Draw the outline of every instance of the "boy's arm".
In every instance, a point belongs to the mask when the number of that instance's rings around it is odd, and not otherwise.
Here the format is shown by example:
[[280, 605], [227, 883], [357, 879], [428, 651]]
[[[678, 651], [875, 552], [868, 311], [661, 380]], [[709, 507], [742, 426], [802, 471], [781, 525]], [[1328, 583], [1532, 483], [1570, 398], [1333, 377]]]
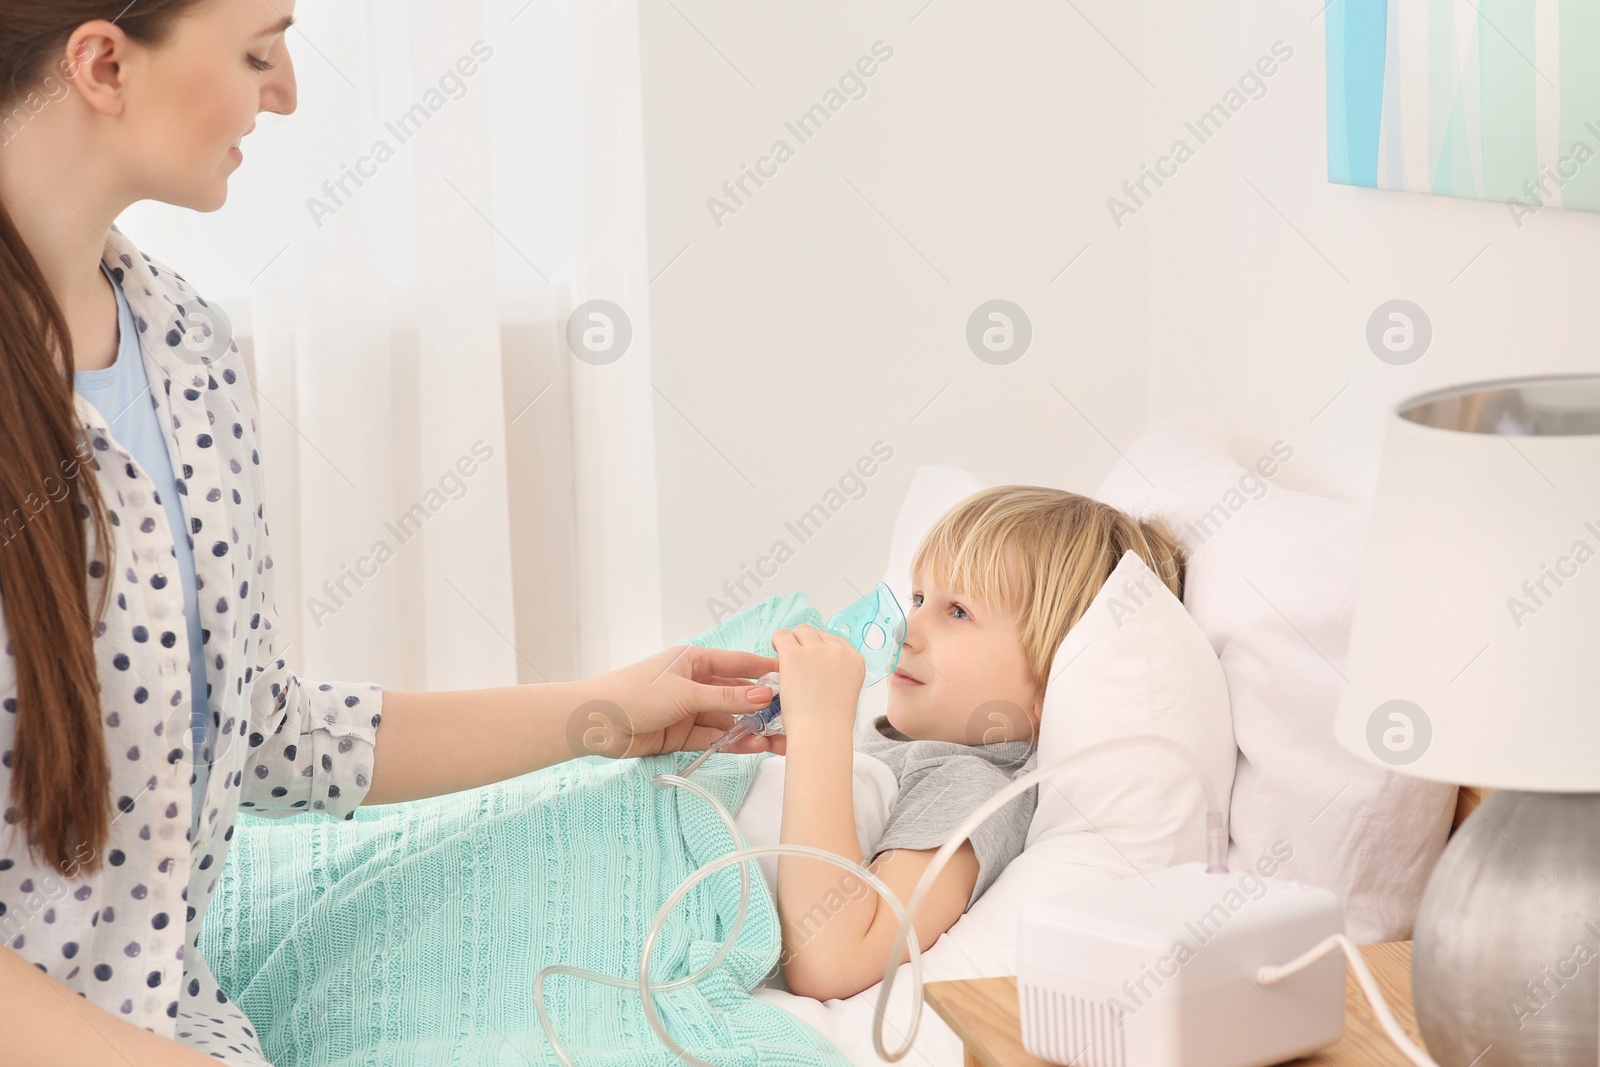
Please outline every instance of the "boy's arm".
[[[849, 872], [797, 857], [781, 857], [779, 906], [784, 928], [784, 975], [792, 992], [820, 1000], [852, 996], [881, 981], [900, 919], [894, 909]], [[939, 874], [912, 920], [919, 947], [924, 952], [965, 913], [980, 869], [970, 840], [961, 845]], [[938, 850], [893, 849], [881, 854], [868, 866], [905, 905]], [[823, 887], [795, 890], [782, 869], [784, 862], [815, 868]], [[783, 837], [788, 842], [789, 829], [786, 821]], [[786, 779], [785, 813], [789, 810]], [[909, 944], [900, 962], [909, 958]], [[853, 822], [848, 830], [854, 842]]]
[[[809, 857], [779, 856], [777, 901], [784, 942], [782, 961], [786, 980], [792, 992], [822, 1000], [841, 994], [833, 991], [839, 961], [861, 940], [874, 918], [876, 897], [850, 871]], [[800, 716], [786, 716], [787, 758], [780, 840], [784, 843], [809, 845], [849, 859], [862, 860], [853, 815], [852, 741], [849, 729], [813, 719], [802, 725]]]
[[[811, 646], [812, 634], [805, 635], [807, 659], [798, 647], [775, 635], [781, 671], [791, 671], [783, 689], [787, 761], [781, 834], [782, 843], [810, 845], [849, 859], [861, 859], [853, 811], [852, 732], [855, 707], [849, 671], [829, 661], [825, 650]], [[881, 981], [898, 921], [893, 909], [847, 870], [807, 857], [780, 856], [778, 867], [778, 910], [784, 933], [783, 968], [792, 992], [822, 1000], [851, 995]], [[979, 873], [971, 843], [964, 843], [941, 873], [913, 921], [921, 947], [927, 948], [963, 914]], [[936, 850], [900, 850], [884, 853], [869, 867], [905, 902]], [[859, 654], [844, 646], [856, 659], [854, 692], [860, 692]], [[824, 675], [837, 673], [839, 684], [825, 684]]]

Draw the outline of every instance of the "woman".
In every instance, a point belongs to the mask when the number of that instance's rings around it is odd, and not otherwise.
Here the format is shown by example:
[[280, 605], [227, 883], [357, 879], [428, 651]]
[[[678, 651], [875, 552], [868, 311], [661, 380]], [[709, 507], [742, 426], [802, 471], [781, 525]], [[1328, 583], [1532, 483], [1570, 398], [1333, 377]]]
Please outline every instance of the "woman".
[[590, 681], [451, 693], [383, 692], [377, 685], [302, 681], [293, 673], [278, 624], [253, 398], [236, 345], [206, 346], [205, 303], [180, 276], [143, 255], [111, 224], [129, 204], [147, 197], [208, 212], [220, 207], [258, 112], [292, 113], [297, 91], [284, 36], [293, 15], [291, 0], [0, 0], [0, 608], [0, 806], [0, 1061], [51, 1064], [263, 1062], [249, 1022], [218, 988], [195, 942], [240, 809], [274, 817], [312, 810], [347, 819], [358, 804], [402, 801], [478, 786], [591, 752], [616, 758], [705, 746], [742, 710], [770, 702], [771, 690], [744, 682], [778, 666], [772, 658], [679, 647]]

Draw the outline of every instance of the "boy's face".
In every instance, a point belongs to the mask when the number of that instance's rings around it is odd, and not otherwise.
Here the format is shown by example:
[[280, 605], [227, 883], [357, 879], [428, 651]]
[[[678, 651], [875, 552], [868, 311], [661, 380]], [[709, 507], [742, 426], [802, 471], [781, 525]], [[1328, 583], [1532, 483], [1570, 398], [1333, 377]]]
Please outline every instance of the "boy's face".
[[912, 602], [907, 608], [907, 630], [896, 672], [889, 680], [888, 717], [892, 726], [912, 739], [948, 741], [973, 745], [1032, 738], [1042, 709], [1042, 697], [1031, 679], [1014, 612], [935, 585], [925, 571], [914, 576]]

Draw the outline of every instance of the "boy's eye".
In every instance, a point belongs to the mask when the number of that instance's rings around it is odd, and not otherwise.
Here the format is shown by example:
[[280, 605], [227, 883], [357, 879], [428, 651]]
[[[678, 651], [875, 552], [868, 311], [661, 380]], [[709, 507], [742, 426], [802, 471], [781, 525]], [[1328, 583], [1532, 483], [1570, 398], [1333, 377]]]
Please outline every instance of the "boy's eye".
[[[959, 618], [969, 618], [970, 616], [965, 608], [958, 603], [952, 602], [952, 609], [960, 613]], [[910, 595], [913, 607], [920, 606], [924, 595], [919, 592], [914, 592]]]
[[247, 55], [247, 58], [252, 67], [259, 72], [263, 72], [272, 69], [274, 65], [270, 62], [256, 57], [252, 55]]

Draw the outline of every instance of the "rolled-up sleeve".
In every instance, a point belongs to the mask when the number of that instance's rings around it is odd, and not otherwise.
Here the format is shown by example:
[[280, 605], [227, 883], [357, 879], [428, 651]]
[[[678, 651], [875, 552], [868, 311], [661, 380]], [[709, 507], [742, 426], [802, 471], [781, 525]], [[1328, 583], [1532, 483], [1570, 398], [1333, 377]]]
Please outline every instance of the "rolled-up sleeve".
[[381, 721], [382, 691], [376, 684], [327, 681], [312, 683], [297, 678], [281, 657], [269, 661], [262, 670], [252, 698], [252, 728], [247, 739], [253, 750], [247, 762], [241, 806], [256, 815], [281, 816], [312, 810], [349, 820], [369, 789], [377, 727]]
[[245, 736], [250, 749], [243, 774], [241, 807], [252, 814], [276, 818], [311, 811], [350, 820], [367, 793], [372, 772], [377, 731], [382, 717], [383, 690], [378, 684], [303, 680], [292, 671], [285, 657], [277, 653], [281, 635], [273, 590], [271, 557], [263, 528], [261, 579], [264, 597], [256, 664], [250, 679], [250, 724]]

